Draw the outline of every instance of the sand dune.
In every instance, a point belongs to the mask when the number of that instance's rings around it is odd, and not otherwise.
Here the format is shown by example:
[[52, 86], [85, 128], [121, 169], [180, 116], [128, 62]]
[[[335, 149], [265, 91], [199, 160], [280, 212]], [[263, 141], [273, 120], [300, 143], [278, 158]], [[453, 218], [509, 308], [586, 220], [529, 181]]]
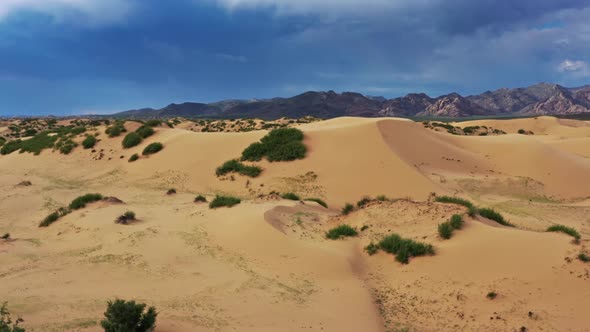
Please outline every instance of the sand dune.
[[[342, 118], [301, 125], [309, 152], [305, 159], [283, 163], [257, 162], [265, 171], [257, 178], [215, 176], [215, 168], [227, 160], [239, 157], [243, 149], [267, 134], [263, 131], [239, 133], [203, 133], [163, 127], [136, 147], [126, 150], [121, 147], [122, 137], [109, 138], [101, 132], [94, 152], [78, 147], [68, 156], [46, 150], [39, 155], [13, 153], [0, 158], [0, 233], [10, 232], [12, 240], [0, 240], [0, 301], [8, 301], [12, 311], [24, 318], [27, 331], [98, 331], [106, 301], [115, 297], [136, 299], [156, 306], [160, 312], [157, 331], [388, 331], [407, 328], [411, 331], [518, 331], [522, 326], [531, 331], [589, 331], [590, 321], [584, 310], [590, 305], [589, 267], [575, 257], [588, 249], [590, 233], [590, 127], [586, 122], [541, 117], [533, 119], [471, 121], [460, 125], [487, 125], [507, 131], [508, 135], [483, 137], [457, 136], [435, 132], [409, 120]], [[389, 254], [366, 255], [362, 247], [392, 232], [434, 245], [437, 255], [412, 259], [409, 265], [401, 265]], [[468, 218], [462, 206], [429, 202], [430, 193], [461, 195], [483, 206], [493, 206], [518, 227], [508, 228], [482, 218]], [[125, 204], [95, 203], [69, 214], [47, 228], [36, 227], [45, 216], [81, 194], [97, 192], [123, 200]], [[244, 201], [236, 207], [211, 210], [207, 205], [192, 202], [197, 193], [211, 198], [220, 192], [240, 196]], [[436, 226], [455, 214], [465, 214], [466, 225], [449, 240], [439, 239]], [[367, 225], [357, 238], [335, 241], [325, 239], [325, 231], [344, 222], [359, 229]], [[381, 194], [402, 200], [372, 203], [348, 216], [340, 215], [342, 204]], [[542, 232], [556, 222], [576, 228], [582, 235], [581, 244], [573, 244], [568, 235]], [[129, 163], [127, 158], [152, 142], [162, 142], [165, 147], [160, 153]], [[303, 198], [321, 198], [329, 204], [328, 210], [311, 201], [303, 203], [279, 199], [272, 191], [296, 193]], [[128, 209], [136, 212], [139, 220], [131, 225], [116, 225], [113, 220]], [[529, 136], [514, 134], [521, 128], [535, 132]], [[493, 301], [485, 297], [491, 290], [499, 294]], [[17, 186], [24, 179], [32, 182], [32, 186]], [[169, 188], [176, 188], [177, 195], [165, 195]], [[127, 123], [129, 131], [140, 124]]]

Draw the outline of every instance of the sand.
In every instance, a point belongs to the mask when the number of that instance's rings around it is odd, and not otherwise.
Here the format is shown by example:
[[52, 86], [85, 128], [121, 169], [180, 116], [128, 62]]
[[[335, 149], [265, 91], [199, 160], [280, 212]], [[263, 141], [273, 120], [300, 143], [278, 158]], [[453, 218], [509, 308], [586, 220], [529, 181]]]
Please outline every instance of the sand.
[[[240, 176], [217, 178], [214, 169], [265, 135], [265, 131], [234, 133], [202, 133], [164, 126], [138, 146], [124, 151], [120, 145], [122, 137], [108, 139], [102, 126], [95, 152], [78, 147], [68, 156], [46, 150], [38, 156], [15, 153], [0, 157], [0, 233], [10, 232], [11, 241], [0, 240], [0, 301], [7, 301], [13, 314], [24, 318], [27, 331], [98, 331], [107, 300], [117, 297], [141, 301], [156, 306], [159, 312], [156, 331], [455, 331], [538, 331], [590, 331], [590, 317], [585, 310], [590, 306], [590, 265], [575, 258], [582, 250], [590, 254], [590, 127], [587, 122], [542, 117], [531, 119], [473, 121], [457, 125], [486, 125], [507, 131], [507, 135], [483, 137], [455, 136], [426, 129], [419, 123], [398, 119], [341, 118], [301, 125], [309, 151], [306, 159], [280, 163], [258, 162], [265, 171], [255, 180]], [[362, 248], [392, 232], [434, 245], [437, 255], [412, 259], [404, 266], [385, 253], [368, 256]], [[480, 217], [468, 218], [463, 207], [431, 202], [431, 193], [457, 195], [502, 212], [517, 228], [509, 228]], [[58, 220], [48, 228], [36, 227], [48, 213], [89, 191], [120, 198], [125, 204], [93, 203]], [[192, 202], [196, 194], [204, 194], [209, 200], [221, 192], [241, 197], [243, 203], [232, 208], [209, 209], [207, 205]], [[454, 214], [463, 214], [467, 223], [448, 240], [439, 239], [436, 226]], [[339, 214], [343, 204], [377, 194], [399, 199], [391, 202], [375, 202], [345, 217]], [[333, 241], [324, 238], [327, 229], [345, 223], [363, 230], [357, 238]], [[574, 244], [568, 235], [542, 232], [555, 222], [576, 228], [582, 234], [581, 244]], [[128, 157], [155, 141], [164, 143], [163, 151], [129, 164]], [[303, 198], [321, 198], [329, 204], [327, 209], [313, 202], [286, 201], [270, 192], [294, 192]], [[137, 213], [138, 221], [128, 225], [116, 225], [113, 220], [128, 209]], [[533, 131], [535, 135], [517, 135], [520, 128]], [[485, 297], [491, 291], [499, 294], [493, 301]], [[177, 195], [165, 195], [169, 188], [176, 188]], [[27, 179], [32, 186], [17, 186]], [[126, 123], [131, 131], [139, 123]]]

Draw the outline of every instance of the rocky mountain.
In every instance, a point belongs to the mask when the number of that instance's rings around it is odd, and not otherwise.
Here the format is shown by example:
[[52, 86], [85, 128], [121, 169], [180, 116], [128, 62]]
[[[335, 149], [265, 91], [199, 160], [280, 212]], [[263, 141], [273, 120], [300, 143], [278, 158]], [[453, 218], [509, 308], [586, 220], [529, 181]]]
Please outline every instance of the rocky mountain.
[[382, 97], [368, 96], [352, 92], [337, 93], [333, 91], [321, 92], [309, 91], [293, 97], [256, 100], [226, 100], [209, 104], [188, 102], [180, 104], [171, 104], [161, 109], [146, 108], [118, 113], [112, 116], [123, 118], [166, 118], [178, 116], [190, 118], [206, 117], [217, 118], [253, 118], [274, 119], [282, 117], [298, 118], [310, 115], [321, 118], [330, 118], [344, 116], [381, 117], [395, 116], [402, 117], [458, 117], [508, 115], [560, 115], [590, 113], [590, 85], [574, 88], [566, 88], [556, 84], [541, 83], [529, 87], [510, 89], [504, 88], [466, 97], [453, 93], [437, 97], [431, 97], [423, 93], [412, 93], [405, 96], [392, 99], [386, 99]]

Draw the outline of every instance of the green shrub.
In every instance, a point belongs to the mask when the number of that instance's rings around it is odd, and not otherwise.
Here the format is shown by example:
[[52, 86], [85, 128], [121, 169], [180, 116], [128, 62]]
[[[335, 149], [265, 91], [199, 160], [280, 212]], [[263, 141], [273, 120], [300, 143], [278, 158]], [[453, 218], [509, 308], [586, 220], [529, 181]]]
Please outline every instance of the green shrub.
[[197, 203], [206, 203], [207, 201], [206, 197], [203, 196], [203, 195], [199, 195], [195, 197], [194, 202]]
[[123, 123], [122, 122], [118, 122], [112, 126], [108, 127], [105, 132], [109, 137], [116, 137], [120, 136], [120, 134], [127, 131], [125, 128]]
[[151, 119], [153, 120], [148, 120], [145, 124], [146, 126], [155, 127], [160, 126], [162, 123], [162, 121], [157, 119]]
[[49, 136], [49, 132], [45, 131], [36, 135], [28, 140], [24, 140], [20, 142], [20, 151], [21, 153], [25, 152], [29, 152], [35, 155], [39, 155], [42, 150], [47, 149], [53, 148], [55, 143], [58, 139], [58, 136], [52, 135], [54, 136]]
[[300, 200], [300, 197], [297, 195], [293, 193], [289, 192], [289, 193], [282, 194], [281, 197], [284, 199], [298, 201]]
[[362, 208], [372, 201], [372, 199], [368, 197], [364, 197], [356, 203], [358, 208]]
[[493, 220], [500, 224], [505, 226], [514, 227], [514, 225], [513, 225], [506, 220], [505, 219], [500, 213], [490, 208], [483, 208], [478, 210], [478, 213], [482, 216], [488, 219]]
[[312, 201], [317, 203], [325, 208], [328, 208], [328, 206], [326, 202], [321, 199], [317, 198], [307, 198], [306, 201]]
[[348, 203], [346, 203], [342, 210], [342, 214], [345, 215], [347, 215], [354, 211], [354, 206], [352, 204]]
[[453, 231], [453, 227], [449, 222], [445, 222], [443, 223], [438, 225], [438, 232], [440, 237], [444, 239], [450, 239], [452, 236]]
[[468, 212], [467, 212], [469, 216], [473, 218], [474, 217], [478, 214], [478, 210], [477, 207], [473, 206], [472, 206], [468, 208]]
[[585, 262], [590, 262], [590, 256], [589, 256], [584, 253], [579, 253], [578, 258], [580, 261]]
[[124, 216], [129, 220], [135, 220], [136, 218], [136, 214], [132, 211], [127, 211], [122, 215]]
[[219, 207], [232, 207], [236, 205], [241, 203], [241, 201], [239, 198], [228, 196], [224, 196], [218, 195], [209, 203], [209, 208], [213, 209]]
[[376, 200], [381, 202], [390, 201], [391, 201], [391, 199], [384, 195], [380, 195], [376, 197]]
[[132, 155], [131, 156], [128, 161], [131, 162], [133, 162], [139, 159], [139, 155], [136, 153]]
[[109, 300], [105, 314], [104, 312], [105, 319], [101, 321], [101, 326], [104, 328], [105, 332], [145, 332], [154, 330], [157, 316], [156, 308], [150, 307], [145, 311], [146, 305], [142, 303], [137, 303], [134, 301], [126, 301], [117, 299], [113, 302]]
[[143, 155], [147, 155], [154, 154], [162, 150], [163, 149], [163, 145], [162, 144], [158, 142], [154, 142], [145, 147], [145, 148], [142, 153]]
[[0, 239], [7, 240], [11, 239], [10, 238], [10, 233], [6, 233], [1, 237], [0, 238]]
[[167, 191], [167, 195], [172, 195], [177, 193], [176, 189], [172, 188]]
[[221, 166], [216, 169], [216, 175], [219, 176], [225, 175], [229, 173], [237, 173], [246, 176], [252, 177], [256, 177], [260, 175], [262, 171], [261, 167], [255, 166], [247, 166], [237, 160], [228, 160]]
[[25, 329], [19, 326], [19, 324], [24, 321], [20, 318], [18, 318], [13, 323], [11, 315], [7, 307], [7, 302], [4, 302], [0, 307], [0, 332], [25, 332]]
[[89, 135], [83, 140], [82, 145], [84, 148], [85, 149], [89, 149], [95, 146], [97, 140], [95, 136]]
[[303, 138], [303, 132], [295, 128], [278, 128], [280, 129], [275, 129], [262, 138], [260, 142], [253, 143], [242, 152], [241, 160], [246, 161], [260, 161], [265, 155], [270, 162], [278, 161], [290, 161], [304, 158], [308, 150], [302, 142]]
[[64, 139], [62, 138], [58, 143], [56, 146], [62, 154], [66, 155], [70, 153], [77, 145], [75, 142], [68, 138], [69, 139]]
[[410, 257], [414, 257], [428, 255], [433, 255], [435, 252], [432, 245], [426, 244], [403, 238], [397, 234], [392, 234], [382, 239], [379, 243], [379, 248], [386, 252], [396, 255], [396, 260], [403, 264], [407, 264]]
[[61, 207], [56, 211], [47, 216], [39, 225], [39, 227], [47, 227], [56, 221], [61, 217], [65, 216], [71, 212], [72, 211], [68, 208]]
[[131, 132], [126, 135], [123, 140], [122, 143], [123, 148], [130, 148], [136, 146], [141, 143], [142, 139], [142, 137], [138, 134], [134, 132]]
[[436, 202], [447, 203], [456, 204], [464, 206], [468, 208], [472, 208], [475, 206], [469, 201], [458, 197], [446, 196], [438, 196], [434, 198]]
[[486, 298], [490, 299], [491, 300], [495, 299], [496, 298], [498, 294], [496, 292], [492, 291], [488, 293], [487, 292]]
[[336, 227], [329, 230], [326, 234], [326, 238], [334, 240], [339, 239], [343, 237], [353, 237], [358, 235], [358, 233], [355, 229], [348, 225], [341, 225]]
[[365, 247], [365, 251], [371, 256], [377, 253], [379, 249], [379, 246], [376, 244], [372, 242], [370, 244]]
[[563, 225], [553, 225], [547, 228], [547, 232], [561, 232], [571, 236], [574, 238], [576, 243], [580, 241], [581, 236], [578, 232], [578, 231], [573, 228]]
[[94, 202], [104, 199], [102, 195], [97, 193], [89, 193], [78, 197], [71, 202], [69, 206], [70, 209], [75, 210], [83, 208], [88, 204]]
[[115, 221], [115, 223], [120, 224], [126, 225], [129, 224], [130, 221], [132, 221], [136, 220], [136, 216], [134, 212], [132, 211], [126, 211], [124, 214], [119, 216]]
[[526, 134], [526, 131], [523, 129], [519, 129], [518, 132], [518, 134], [524, 134], [522, 135]]
[[454, 214], [451, 218], [449, 222], [450, 226], [452, 226], [453, 229], [461, 229], [464, 223], [462, 216], [457, 214]]
[[8, 141], [10, 142], [4, 144], [0, 150], [0, 154], [5, 155], [9, 154], [20, 149], [22, 141], [19, 139], [11, 141]]
[[149, 126], [145, 125], [140, 127], [135, 131], [135, 132], [140, 136], [145, 139], [146, 138], [153, 135], [155, 132], [153, 128]]
[[0, 137], [0, 146], [2, 146], [6, 143], [6, 139], [2, 137]]

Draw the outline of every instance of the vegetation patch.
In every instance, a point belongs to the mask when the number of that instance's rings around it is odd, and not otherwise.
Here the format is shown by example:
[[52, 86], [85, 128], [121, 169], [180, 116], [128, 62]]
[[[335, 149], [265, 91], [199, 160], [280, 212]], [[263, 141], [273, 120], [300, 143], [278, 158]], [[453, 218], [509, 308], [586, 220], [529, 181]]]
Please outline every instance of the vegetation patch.
[[464, 206], [468, 208], [472, 208], [475, 206], [470, 201], [458, 197], [446, 196], [436, 196], [435, 199], [436, 202], [456, 204]]
[[139, 159], [139, 155], [136, 153], [132, 155], [131, 155], [128, 161], [129, 162], [133, 162]]
[[6, 233], [0, 237], [0, 239], [5, 240], [9, 240], [10, 238], [10, 233]]
[[118, 122], [113, 125], [107, 128], [105, 132], [109, 137], [117, 137], [121, 135], [121, 133], [123, 133], [127, 131], [124, 126], [124, 123], [122, 122]]
[[464, 221], [461, 215], [455, 214], [451, 217], [449, 223], [455, 231], [456, 230], [460, 229], [463, 227]]
[[210, 208], [212, 209], [220, 207], [232, 207], [236, 205], [241, 203], [241, 199], [234, 197], [230, 196], [226, 196], [218, 195], [210, 202], [209, 207]]
[[157, 313], [155, 307], [150, 307], [146, 310], [146, 305], [142, 303], [137, 303], [134, 301], [128, 301], [117, 299], [114, 302], [110, 300], [107, 304], [107, 308], [104, 314], [105, 318], [101, 321], [101, 325], [105, 332], [145, 332], [154, 330], [157, 317]]
[[493, 220], [500, 224], [505, 226], [514, 227], [511, 223], [506, 220], [500, 213], [490, 208], [481, 208], [483, 209], [478, 209], [478, 213], [482, 216], [488, 219]]
[[579, 243], [581, 236], [578, 231], [573, 228], [563, 225], [553, 225], [547, 228], [547, 232], [559, 232], [564, 233], [573, 237], [575, 242]]
[[139, 127], [135, 132], [144, 139], [148, 137], [153, 135], [155, 133], [154, 129], [150, 126], [146, 125], [142, 125], [144, 126]]
[[95, 202], [103, 199], [103, 195], [96, 193], [89, 193], [78, 197], [71, 202], [69, 206], [70, 209], [75, 210], [79, 209], [84, 208], [87, 204]]
[[307, 153], [307, 149], [302, 142], [304, 136], [301, 130], [294, 128], [280, 128], [273, 130], [258, 142], [252, 144], [243, 151], [241, 159], [243, 161], [259, 161], [265, 157], [271, 162], [278, 161], [290, 161], [298, 159], [303, 159]]
[[203, 196], [203, 195], [199, 195], [195, 197], [194, 202], [197, 203], [206, 203], [207, 201], [206, 197]]
[[[403, 264], [408, 264], [411, 257], [415, 257], [429, 255], [434, 255], [435, 251], [432, 245], [404, 238], [397, 234], [392, 234], [385, 237], [376, 245], [379, 249], [391, 254], [395, 255], [397, 261]], [[376, 253], [374, 245], [370, 250]], [[368, 248], [365, 249], [369, 252]]]
[[370, 244], [365, 247], [365, 251], [371, 256], [377, 253], [379, 249], [379, 245], [376, 244], [372, 242]]
[[492, 291], [486, 294], [486, 298], [491, 299], [489, 300], [494, 300], [497, 296], [498, 294], [496, 292]]
[[329, 230], [326, 234], [326, 238], [334, 240], [339, 239], [345, 237], [353, 237], [358, 235], [358, 233], [355, 229], [348, 225], [340, 225]]
[[70, 213], [72, 211], [68, 208], [61, 207], [56, 211], [48, 215], [39, 225], [39, 227], [47, 227], [56, 221], [60, 218]]
[[262, 171], [261, 167], [255, 166], [249, 166], [245, 165], [236, 159], [227, 161], [221, 166], [216, 169], [216, 175], [221, 176], [225, 175], [229, 173], [238, 173], [238, 174], [250, 177], [256, 177], [260, 175]]
[[137, 220], [136, 218], [136, 214], [132, 211], [126, 211], [126, 212], [115, 219], [115, 223], [117, 224], [121, 224], [125, 225], [129, 224], [129, 223]]
[[163, 149], [163, 145], [162, 144], [158, 142], [154, 142], [145, 147], [145, 148], [142, 153], [144, 155], [149, 155], [154, 154], [162, 150]]
[[352, 204], [348, 203], [346, 203], [343, 208], [342, 210], [342, 214], [345, 215], [347, 215], [354, 211], [354, 206]]
[[300, 197], [297, 195], [293, 193], [289, 192], [289, 193], [282, 194], [281, 197], [284, 199], [298, 201], [300, 200]]
[[589, 256], [584, 253], [580, 253], [578, 256], [578, 259], [581, 261], [587, 263], [585, 262], [590, 262], [590, 256]]
[[131, 132], [126, 135], [123, 140], [122, 143], [123, 148], [130, 148], [136, 146], [140, 144], [142, 140], [142, 137], [138, 134], [134, 132]]
[[176, 189], [172, 188], [167, 191], [167, 195], [173, 195], [177, 193]]
[[83, 140], [82, 145], [84, 148], [85, 149], [89, 149], [94, 147], [97, 141], [96, 137], [92, 135], [89, 135]]
[[449, 222], [445, 222], [443, 223], [438, 225], [438, 233], [441, 238], [445, 239], [449, 239], [452, 237], [453, 229], [453, 228]]
[[4, 302], [0, 307], [0, 332], [25, 332], [25, 329], [19, 326], [20, 322], [21, 323], [25, 321], [19, 317], [14, 321], [13, 321], [10, 313], [7, 307], [7, 302]]
[[317, 198], [308, 198], [304, 200], [307, 201], [312, 201], [317, 203], [325, 208], [328, 208], [328, 206], [326, 202], [321, 199]]

